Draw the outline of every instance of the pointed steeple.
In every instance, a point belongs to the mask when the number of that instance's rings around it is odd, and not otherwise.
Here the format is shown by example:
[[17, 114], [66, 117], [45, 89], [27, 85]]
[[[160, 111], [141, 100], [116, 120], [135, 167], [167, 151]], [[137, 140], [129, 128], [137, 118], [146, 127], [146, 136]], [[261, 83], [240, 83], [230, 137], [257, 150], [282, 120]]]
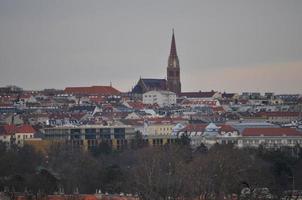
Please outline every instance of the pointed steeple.
[[167, 73], [167, 89], [178, 94], [181, 92], [180, 73], [180, 69], [179, 60], [177, 55], [176, 44], [175, 40], [174, 29], [172, 31], [172, 37], [170, 53], [168, 60]]
[[174, 29], [172, 29], [172, 39], [171, 43], [170, 56], [177, 57], [176, 42], [175, 43]]

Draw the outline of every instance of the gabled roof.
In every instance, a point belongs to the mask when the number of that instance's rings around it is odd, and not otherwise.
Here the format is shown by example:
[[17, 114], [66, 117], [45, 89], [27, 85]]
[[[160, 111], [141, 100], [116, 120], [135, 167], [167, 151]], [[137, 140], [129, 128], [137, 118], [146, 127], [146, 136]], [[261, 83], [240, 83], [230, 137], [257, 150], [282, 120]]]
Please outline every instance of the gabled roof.
[[72, 94], [88, 94], [86, 95], [92, 94], [107, 95], [119, 95], [121, 92], [111, 86], [93, 86], [89, 87], [66, 87], [64, 91], [65, 93]]
[[12, 135], [18, 133], [34, 133], [36, 132], [34, 128], [30, 125], [25, 124], [23, 125], [18, 126], [14, 125], [5, 125], [0, 127], [0, 135]]
[[245, 137], [252, 136], [262, 136], [266, 137], [273, 136], [298, 136], [302, 137], [302, 132], [299, 131], [295, 129], [291, 128], [247, 128], [243, 130], [242, 135], [243, 136], [247, 136]]
[[152, 90], [167, 90], [166, 79], [158, 79], [146, 78], [144, 79], [140, 79], [134, 88], [133, 87], [132, 93], [137, 93], [141, 94], [147, 91]]
[[145, 85], [149, 88], [157, 88], [161, 90], [165, 90], [166, 86], [166, 80], [164, 79], [141, 79]]
[[225, 124], [224, 124], [220, 126], [220, 131], [229, 132], [233, 132], [238, 130], [233, 127], [229, 125]]

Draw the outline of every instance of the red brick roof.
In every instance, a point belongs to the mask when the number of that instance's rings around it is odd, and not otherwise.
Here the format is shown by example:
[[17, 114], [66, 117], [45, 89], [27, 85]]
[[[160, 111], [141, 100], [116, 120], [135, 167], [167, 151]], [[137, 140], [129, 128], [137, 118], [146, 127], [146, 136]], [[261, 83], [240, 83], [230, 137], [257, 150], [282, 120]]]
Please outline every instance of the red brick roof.
[[217, 127], [220, 127], [220, 131], [231, 132], [237, 131], [235, 128], [229, 125], [224, 124], [220, 126]]
[[129, 102], [131, 101], [127, 102], [130, 107], [134, 109], [140, 110], [145, 108], [145, 105], [141, 102], [140, 101], [134, 102]]
[[5, 125], [1, 127], [0, 128], [0, 135], [12, 135], [16, 133], [34, 133], [36, 132], [34, 128], [30, 125], [25, 125], [27, 124], [19, 126], [13, 125]]
[[242, 132], [242, 136], [247, 136], [245, 137], [252, 136], [265, 136], [267, 137], [272, 136], [301, 136], [302, 138], [302, 132], [299, 131], [295, 129], [291, 128], [247, 128]]
[[25, 125], [27, 124], [19, 126], [18, 126], [16, 130], [16, 133], [35, 133], [36, 132], [34, 128], [30, 125]]
[[10, 135], [15, 133], [16, 127], [15, 125], [5, 125], [1, 127], [0, 128], [0, 135]]
[[70, 94], [85, 94], [90, 95], [94, 94], [107, 95], [119, 95], [121, 92], [111, 86], [93, 86], [89, 87], [69, 87], [65, 88], [64, 92]]

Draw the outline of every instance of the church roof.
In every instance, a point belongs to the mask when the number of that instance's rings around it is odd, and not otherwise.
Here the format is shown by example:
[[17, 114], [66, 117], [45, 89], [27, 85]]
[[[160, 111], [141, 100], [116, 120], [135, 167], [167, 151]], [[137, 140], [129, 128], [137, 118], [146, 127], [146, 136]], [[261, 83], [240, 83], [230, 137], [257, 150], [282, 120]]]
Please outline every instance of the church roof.
[[166, 79], [153, 79], [149, 78], [147, 79], [140, 79], [137, 85], [133, 88], [132, 92], [135, 93], [139, 93], [141, 94], [147, 91], [154, 90], [166, 90]]
[[90, 87], [66, 87], [64, 91], [65, 93], [72, 94], [87, 94], [92, 95], [90, 94], [108, 95], [119, 95], [120, 93], [121, 92], [111, 86], [92, 86]]
[[170, 56], [175, 57], [177, 57], [176, 42], [175, 43], [174, 29], [173, 30], [172, 38], [170, 52]]

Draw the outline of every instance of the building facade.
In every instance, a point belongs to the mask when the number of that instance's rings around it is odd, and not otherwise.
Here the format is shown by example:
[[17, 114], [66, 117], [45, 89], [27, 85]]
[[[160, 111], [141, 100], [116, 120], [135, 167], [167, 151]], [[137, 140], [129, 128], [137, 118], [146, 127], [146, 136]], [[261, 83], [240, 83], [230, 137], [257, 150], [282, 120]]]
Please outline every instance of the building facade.
[[106, 142], [111, 145], [115, 149], [121, 149], [127, 146], [134, 137], [135, 135], [135, 131], [133, 127], [129, 126], [114, 126], [92, 125], [87, 125], [85, 126], [63, 126], [48, 128], [43, 128], [43, 132], [45, 140], [64, 141], [76, 146], [82, 147], [85, 149], [91, 149], [95, 147], [102, 142]]
[[150, 91], [143, 94], [143, 103], [146, 104], [152, 104], [150, 105], [156, 104], [160, 107], [170, 106], [176, 104], [176, 95], [174, 92], [166, 91]]

